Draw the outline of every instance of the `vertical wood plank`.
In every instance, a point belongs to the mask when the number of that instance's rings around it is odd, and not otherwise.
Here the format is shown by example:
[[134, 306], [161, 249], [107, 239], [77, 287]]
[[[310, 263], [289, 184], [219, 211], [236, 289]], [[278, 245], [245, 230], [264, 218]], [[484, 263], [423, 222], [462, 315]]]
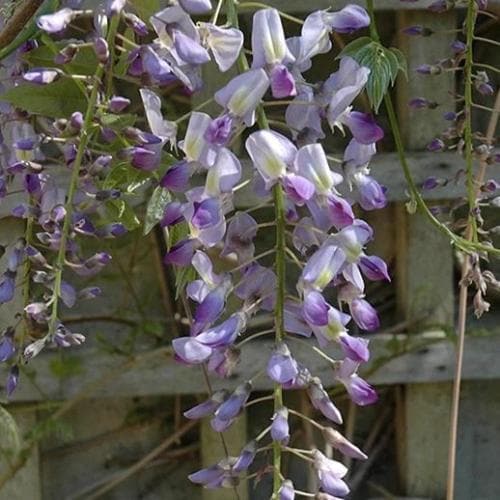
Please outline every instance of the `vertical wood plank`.
[[[42, 500], [39, 452], [38, 446], [35, 446], [24, 466], [16, 473], [15, 477], [6, 483], [0, 491], [0, 500]], [[35, 411], [27, 410], [13, 406], [8, 408], [18, 427], [21, 436], [29, 432], [36, 424], [37, 417]], [[0, 473], [2, 473], [7, 469], [7, 465], [4, 460], [0, 459]]]
[[[219, 434], [212, 429], [209, 419], [203, 419], [200, 430], [201, 434], [201, 455], [203, 467], [207, 467], [213, 465], [225, 457], [225, 452]], [[228, 430], [223, 433], [228, 449], [229, 456], [238, 456], [247, 442], [247, 426], [246, 411], [239, 416]], [[231, 489], [204, 489], [202, 496], [203, 500], [235, 500], [235, 492]], [[238, 486], [238, 492], [240, 500], [248, 500], [248, 482], [244, 481]]]
[[[453, 323], [453, 258], [452, 249], [448, 241], [432, 227], [421, 214], [409, 215], [402, 204], [397, 209], [397, 246], [398, 250], [397, 275], [398, 308], [404, 319], [415, 320], [420, 328], [434, 324], [449, 325]], [[403, 457], [402, 474], [408, 495], [436, 497], [444, 497], [446, 486], [448, 426], [451, 396], [451, 384], [409, 384], [405, 390], [405, 399], [403, 403], [406, 430], [399, 454]], [[443, 112], [454, 109], [450, 100], [449, 92], [454, 88], [454, 73], [446, 73], [433, 77], [415, 74], [414, 69], [421, 64], [434, 62], [449, 56], [449, 47], [454, 35], [450, 32], [428, 37], [415, 37], [401, 36], [399, 45], [407, 56], [410, 70], [409, 81], [398, 86], [398, 112], [406, 145], [409, 150], [422, 150], [445, 126], [442, 116]], [[408, 25], [422, 25], [436, 31], [451, 30], [456, 27], [456, 16], [454, 12], [438, 15], [424, 11], [407, 11], [397, 13], [397, 32]], [[413, 97], [426, 97], [441, 104], [436, 110], [415, 111], [408, 108], [408, 100]]]

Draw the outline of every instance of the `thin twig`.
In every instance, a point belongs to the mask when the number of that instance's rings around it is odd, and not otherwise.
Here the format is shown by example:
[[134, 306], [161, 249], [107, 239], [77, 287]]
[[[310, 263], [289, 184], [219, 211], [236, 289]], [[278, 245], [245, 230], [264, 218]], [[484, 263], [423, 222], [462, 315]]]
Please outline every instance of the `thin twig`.
[[17, 8], [0, 32], [0, 49], [5, 47], [12, 42], [28, 23], [43, 2], [43, 0], [24, 0]]
[[199, 423], [195, 420], [188, 421], [177, 431], [170, 435], [159, 445], [132, 466], [127, 469], [105, 485], [92, 494], [88, 496], [88, 500], [92, 500], [100, 497], [138, 472], [150, 462], [175, 443], [190, 430]]

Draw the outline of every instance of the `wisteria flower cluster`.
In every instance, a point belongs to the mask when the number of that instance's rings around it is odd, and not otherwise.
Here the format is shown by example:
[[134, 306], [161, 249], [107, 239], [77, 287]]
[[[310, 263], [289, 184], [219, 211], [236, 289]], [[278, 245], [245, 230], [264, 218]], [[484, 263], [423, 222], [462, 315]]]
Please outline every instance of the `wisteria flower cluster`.
[[[315, 424], [332, 447], [349, 457], [364, 460], [366, 455], [332, 426], [342, 423], [342, 416], [317, 373], [296, 359], [294, 345], [306, 345], [329, 361], [336, 382], [343, 385], [354, 403], [361, 406], [376, 402], [376, 392], [357, 372], [370, 358], [368, 340], [348, 334], [353, 322], [364, 332], [379, 328], [378, 314], [365, 297], [365, 280], [390, 280], [385, 261], [364, 251], [374, 232], [367, 222], [357, 217], [356, 204], [366, 211], [382, 208], [386, 203], [385, 189], [370, 175], [369, 164], [384, 133], [371, 114], [354, 110], [353, 103], [367, 83], [371, 70], [349, 56], [341, 57], [337, 69], [324, 82], [309, 82], [306, 75], [314, 57], [332, 51], [331, 33], [350, 34], [369, 26], [371, 18], [363, 8], [351, 4], [338, 11], [318, 11], [306, 16], [299, 36], [286, 38], [279, 11], [265, 7], [254, 12], [251, 39], [251, 62], [247, 62], [235, 2], [220, 2], [210, 21], [196, 22], [192, 18], [212, 11], [209, 0], [180, 0], [145, 20], [126, 10], [125, 0], [112, 0], [95, 12], [66, 8], [37, 18], [38, 28], [60, 40], [81, 18], [93, 18], [93, 33], [57, 45], [53, 67], [27, 67], [23, 55], [37, 47], [27, 43], [13, 59], [12, 85], [55, 86], [68, 81], [85, 95], [85, 110], [44, 122], [45, 131], [35, 130], [24, 113], [10, 107], [11, 141], [3, 141], [2, 194], [19, 181], [28, 201], [14, 209], [13, 214], [28, 221], [27, 237], [13, 245], [0, 287], [0, 302], [13, 300], [17, 269], [24, 265], [27, 291], [24, 317], [29, 334], [16, 335], [16, 326], [8, 327], [0, 342], [0, 361], [14, 360], [9, 391], [17, 384], [18, 364], [35, 356], [47, 345], [66, 347], [84, 342], [84, 336], [70, 331], [60, 320], [61, 304], [71, 308], [77, 300], [98, 297], [100, 289], [93, 286], [77, 290], [66, 275], [93, 276], [109, 262], [111, 256], [103, 252], [86, 255], [79, 242], [89, 238], [115, 238], [128, 231], [127, 223], [105, 219], [111, 205], [123, 214], [131, 182], [111, 183], [115, 169], [125, 169], [129, 178], [145, 180], [167, 195], [158, 223], [172, 234], [164, 263], [196, 273], [181, 291], [191, 302], [193, 311], [188, 334], [172, 340], [177, 361], [191, 365], [202, 365], [216, 377], [229, 377], [253, 337], [274, 336], [274, 348], [253, 378], [265, 373], [273, 382], [274, 411], [269, 425], [234, 457], [228, 455], [212, 466], [189, 475], [191, 480], [208, 488], [233, 487], [247, 477], [257, 454], [273, 449], [274, 498], [293, 499], [296, 493], [292, 481], [281, 476], [280, 453], [293, 452], [313, 465], [320, 486], [315, 498], [326, 500], [347, 496], [346, 467], [317, 450], [289, 449], [291, 416], [307, 418], [283, 404], [283, 390], [303, 388], [313, 406], [331, 425]], [[181, 120], [163, 117], [160, 91], [173, 87], [191, 95], [202, 88], [201, 67], [212, 59], [222, 73], [236, 66], [240, 72], [212, 96], [221, 109], [216, 117], [197, 109], [189, 113], [185, 132]], [[252, 397], [252, 379], [236, 387], [210, 394], [208, 399], [184, 413], [189, 420], [210, 417], [213, 430], [220, 433], [230, 427]], [[126, 56], [123, 77], [137, 85], [149, 130], [139, 129], [126, 113], [130, 99], [114, 94], [113, 79], [118, 45]], [[275, 221], [260, 224], [248, 211], [235, 210], [239, 188], [251, 183], [261, 206], [274, 206]], [[329, 157], [319, 141], [337, 130], [350, 137], [342, 159]], [[71, 64], [79, 54], [90, 49], [96, 62], [94, 75], [72, 75]], [[269, 102], [286, 106], [282, 131], [271, 128], [264, 112]], [[274, 226], [276, 237], [275, 246], [257, 254], [259, 231]], [[273, 327], [244, 337], [258, 315], [273, 315]], [[295, 284], [286, 271], [289, 261], [299, 267], [299, 278]], [[239, 158], [233, 145], [242, 136], [247, 159]], [[333, 343], [340, 349], [336, 360], [322, 350]], [[66, 182], [60, 181], [53, 165], [54, 154], [58, 163]], [[224, 3], [227, 16], [226, 23], [217, 22]], [[270, 255], [275, 263], [269, 268], [261, 262]], [[245, 162], [251, 166], [251, 176], [245, 179]], [[128, 27], [129, 39], [119, 33], [122, 26]], [[220, 260], [231, 263], [221, 269]]]

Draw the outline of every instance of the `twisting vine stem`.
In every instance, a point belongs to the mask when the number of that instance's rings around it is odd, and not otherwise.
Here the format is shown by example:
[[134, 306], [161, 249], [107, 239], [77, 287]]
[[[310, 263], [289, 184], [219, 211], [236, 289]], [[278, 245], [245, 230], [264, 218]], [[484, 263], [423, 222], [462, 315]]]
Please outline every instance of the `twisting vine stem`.
[[[388, 117], [391, 130], [395, 143], [397, 153], [412, 200], [417, 208], [429, 221], [433, 226], [447, 237], [452, 245], [458, 249], [468, 253], [479, 251], [495, 255], [500, 255], [500, 249], [494, 248], [466, 238], [456, 234], [446, 225], [439, 221], [433, 214], [425, 202], [411, 173], [411, 169], [406, 157], [405, 149], [401, 134], [399, 125], [390, 95], [386, 94], [384, 97], [384, 102]], [[373, 0], [366, 0], [367, 8], [371, 19], [370, 28], [370, 36], [375, 42], [380, 42], [380, 38], [378, 32], [375, 19]]]

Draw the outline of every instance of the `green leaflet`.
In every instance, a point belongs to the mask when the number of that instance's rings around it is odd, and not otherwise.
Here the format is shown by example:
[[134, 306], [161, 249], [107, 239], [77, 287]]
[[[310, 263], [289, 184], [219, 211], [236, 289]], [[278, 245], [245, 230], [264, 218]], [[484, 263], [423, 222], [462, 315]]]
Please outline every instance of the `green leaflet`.
[[146, 213], [143, 231], [144, 235], [148, 235], [155, 225], [162, 219], [165, 207], [171, 200], [171, 196], [168, 191], [160, 186], [157, 186], [154, 190], [151, 197], [148, 202], [146, 209]]
[[21, 446], [21, 439], [18, 427], [13, 417], [4, 407], [0, 405], [0, 434], [1, 438], [0, 443], [0, 449], [2, 453], [10, 458], [15, 457], [20, 452]]
[[54, 62], [55, 55], [68, 44], [64, 42], [53, 42], [49, 37], [43, 37], [45, 44], [27, 53], [23, 56], [24, 60], [34, 67], [57, 67], [70, 74], [83, 75], [94, 75], [98, 62], [95, 52], [92, 47], [85, 47], [79, 48], [74, 58], [70, 63], [63, 65], [56, 65]]
[[8, 90], [0, 96], [0, 100], [8, 102], [16, 107], [34, 114], [39, 114], [54, 118], [67, 117], [75, 111], [85, 111], [87, 102], [85, 97], [78, 86], [75, 81], [69, 78], [62, 78], [48, 85], [39, 85], [25, 84], [14, 87]]
[[366, 91], [374, 111], [377, 113], [381, 103], [390, 86], [394, 85], [399, 71], [402, 71], [407, 77], [407, 67], [406, 60], [402, 52], [395, 48], [387, 48], [367, 37], [363, 37], [348, 44], [338, 57], [349, 56], [355, 59], [360, 65], [370, 68], [370, 73], [366, 87]]

